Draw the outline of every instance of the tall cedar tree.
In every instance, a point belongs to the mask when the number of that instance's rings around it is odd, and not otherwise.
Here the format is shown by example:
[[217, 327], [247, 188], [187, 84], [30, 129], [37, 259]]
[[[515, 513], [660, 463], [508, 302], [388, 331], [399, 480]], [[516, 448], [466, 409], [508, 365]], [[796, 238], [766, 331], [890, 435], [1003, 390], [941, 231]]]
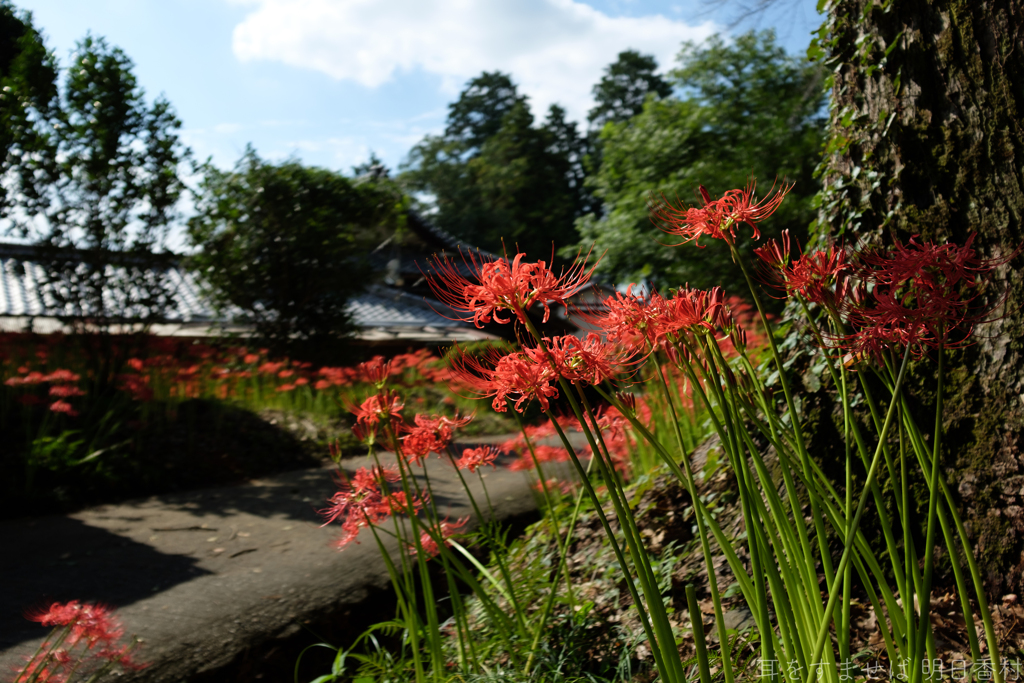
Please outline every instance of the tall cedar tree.
[[486, 72], [469, 82], [457, 101], [449, 106], [448, 126], [442, 136], [428, 136], [411, 150], [400, 180], [412, 191], [433, 195], [427, 210], [435, 224], [471, 244], [490, 251], [521, 250], [536, 258], [547, 258], [554, 244], [561, 245], [574, 241], [573, 219], [580, 214], [583, 200], [582, 169], [583, 148], [574, 124], [565, 121], [564, 110], [553, 105], [543, 125], [535, 126], [528, 104], [508, 75], [497, 72]]
[[616, 61], [607, 67], [599, 83], [594, 86], [593, 93], [596, 104], [588, 113], [588, 121], [592, 128], [600, 129], [607, 123], [612, 122], [616, 123], [624, 121], [640, 113], [649, 95], [664, 99], [672, 94], [672, 85], [656, 73], [658, 66], [653, 55], [643, 55], [634, 50], [627, 50], [620, 53]]

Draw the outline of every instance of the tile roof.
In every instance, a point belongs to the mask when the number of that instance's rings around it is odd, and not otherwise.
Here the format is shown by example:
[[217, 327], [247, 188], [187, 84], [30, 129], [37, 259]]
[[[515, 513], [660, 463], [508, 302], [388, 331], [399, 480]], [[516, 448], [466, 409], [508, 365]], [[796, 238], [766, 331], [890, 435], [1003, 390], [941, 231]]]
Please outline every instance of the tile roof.
[[[493, 337], [465, 323], [451, 320], [443, 316], [446, 307], [436, 302], [429, 302], [396, 288], [372, 284], [366, 291], [349, 299], [348, 307], [359, 330], [357, 337], [366, 341], [417, 341], [442, 342], [455, 339], [465, 341]], [[57, 318], [64, 314], [43, 291], [44, 270], [35, 258], [34, 247], [0, 242], [0, 330], [23, 329], [31, 320], [37, 332], [60, 330]], [[179, 266], [173, 264], [167, 271], [171, 286], [176, 295], [176, 304], [168, 311], [163, 323], [153, 327], [156, 334], [205, 336], [226, 321], [204, 296], [195, 275]]]

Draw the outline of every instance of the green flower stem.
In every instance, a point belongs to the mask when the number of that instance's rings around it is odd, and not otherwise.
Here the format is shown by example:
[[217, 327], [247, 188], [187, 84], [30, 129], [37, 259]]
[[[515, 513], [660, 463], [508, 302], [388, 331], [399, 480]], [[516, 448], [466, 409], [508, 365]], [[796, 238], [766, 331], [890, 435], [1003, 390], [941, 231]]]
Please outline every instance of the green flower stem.
[[[572, 445], [549, 410], [547, 414], [569, 453], [585, 488], [593, 501], [597, 514], [616, 553], [647, 634], [660, 672], [668, 683], [683, 683], [685, 678], [675, 645], [675, 641], [656, 582], [650, 580], [653, 575], [648, 558], [638, 539], [633, 536], [635, 525], [631, 511], [620, 502], [616, 474], [607, 472], [600, 453], [580, 408], [567, 382], [559, 376], [559, 384], [585, 434], [599, 469], [598, 473], [606, 483], [608, 492], [623, 532], [623, 537], [634, 563], [644, 594], [649, 599], [646, 611], [632, 580], [630, 571], [605, 516], [598, 497]], [[550, 358], [543, 338], [529, 319], [524, 317], [524, 322], [542, 350]], [[653, 631], [648, 620], [648, 610], [653, 618]]]
[[[760, 624], [763, 633], [771, 632], [767, 592], [765, 587], [766, 561], [762, 561], [762, 549], [759, 536], [760, 524], [755, 522], [754, 515], [756, 508], [752, 498], [760, 496], [748, 479], [745, 453], [740, 447], [737, 434], [739, 421], [734, 420], [733, 410], [726, 400], [717, 381], [711, 383], [723, 412], [723, 419], [730, 445], [728, 450], [732, 467], [737, 480], [737, 488], [741, 497], [741, 510], [747, 535], [748, 552], [750, 556], [752, 577], [755, 590]], [[776, 660], [774, 638], [761, 638], [762, 661], [772, 661]]]
[[560, 378], [559, 382], [583, 430], [598, 468], [598, 474], [606, 484], [607, 490], [623, 532], [623, 536], [632, 559], [647, 604], [646, 608], [651, 617], [652, 625], [659, 639], [655, 644], [662, 652], [663, 659], [680, 681], [684, 680], [684, 674], [675, 644], [675, 637], [666, 613], [658, 583], [623, 488], [620, 478], [611, 461], [599, 446], [586, 418], [572, 392], [568, 382]]
[[[998, 656], [998, 650], [991, 649], [997, 641], [980, 572], [975, 559], [954, 498], [944, 478], [939, 476], [939, 485], [954, 523], [968, 566], [986, 633], [986, 640], [991, 652]], [[928, 460], [931, 455], [916, 423], [910, 415], [906, 397], [901, 397], [907, 419], [905, 425], [911, 437], [919, 464], [927, 480], [933, 475]], [[981, 656], [965, 583], [957, 582], [961, 605], [964, 614], [968, 637], [971, 642], [973, 661], [979, 661]], [[958, 554], [952, 534], [945, 525], [945, 517], [940, 507], [937, 513], [951, 559]], [[952, 562], [955, 577], [959, 569], [956, 562]], [[886, 377], [879, 375], [884, 382]]]
[[[786, 554], [777, 551], [774, 555], [788, 580], [787, 590], [773, 594], [773, 600], [778, 604], [790, 599], [798, 599], [798, 613], [816, 624], [821, 618], [823, 613], [821, 604], [814, 558], [809, 546], [805, 546], [806, 550], [802, 552], [791, 552], [788, 556], [798, 561], [798, 565], [805, 571], [810, 572], [809, 578], [803, 577], [798, 583], [787, 570]], [[763, 492], [751, 483], [747, 483], [746, 487], [749, 491], [744, 502], [744, 510], [750, 506], [753, 512], [757, 512], [763, 523], [773, 519], [776, 529], [785, 530], [791, 528], [789, 521], [783, 516], [768, 517], [761, 496]], [[736, 425], [740, 424], [742, 420], [739, 416], [740, 401], [734, 383], [728, 382], [727, 386], [730, 399], [730, 407], [727, 412], [736, 414]], [[756, 461], [760, 459], [758, 449], [745, 429], [737, 429], [744, 439], [747, 450]], [[774, 492], [775, 482], [767, 475], [766, 470], [762, 488], [770, 500]], [[740, 472], [747, 472], [747, 459], [742, 451], [738, 451], [738, 459], [733, 466]], [[801, 619], [803, 638], [797, 639], [799, 643], [811, 641], [811, 628], [805, 619]], [[754, 526], [749, 521], [747, 527], [757, 533], [771, 532], [772, 526], [767, 524]], [[716, 362], [725, 369], [726, 362], [716, 345], [710, 345], [715, 351]], [[795, 656], [801, 662], [801, 666], [806, 666], [806, 656], [801, 647]], [[797, 507], [798, 512], [795, 518], [797, 525], [802, 518], [802, 507]], [[837, 623], [841, 615], [837, 605], [834, 618]], [[775, 570], [769, 561], [759, 566]], [[768, 551], [767, 543], [765, 543], [765, 552], [768, 557], [772, 556]], [[790, 492], [796, 490], [790, 481]], [[755, 576], [761, 570], [758, 566], [755, 570]], [[829, 664], [833, 656], [829, 651]], [[813, 488], [808, 491], [814, 495]], [[777, 549], [783, 547], [776, 544]], [[829, 674], [830, 679], [835, 677]], [[777, 608], [777, 612], [783, 611]]]
[[[827, 346], [819, 328], [804, 300], [797, 297], [813, 335], [821, 348], [828, 368], [836, 386], [842, 388], [841, 398], [844, 412], [844, 424], [848, 426], [854, 438], [863, 466], [867, 469], [870, 463], [867, 446], [858, 424], [853, 420], [849, 402], [849, 391], [846, 380], [848, 374], [845, 367], [841, 366], [836, 370], [833, 360], [827, 352]], [[896, 581], [898, 593], [902, 596], [908, 595], [904, 569], [906, 565], [901, 562], [899, 552], [892, 531], [892, 527], [880, 488], [877, 481], [872, 481], [870, 487]], [[861, 381], [876, 428], [880, 428], [882, 422], [875, 402], [866, 383]], [[891, 480], [895, 482], [895, 470], [886, 445], [884, 455]], [[844, 332], [842, 322], [833, 311], [829, 311], [830, 318], [841, 336]], [[846, 520], [850, 520], [852, 513], [852, 486], [848, 484], [847, 490], [851, 504], [847, 506]], [[849, 444], [847, 441], [847, 459], [848, 481], [850, 477]], [[901, 499], [896, 497], [897, 513], [902, 515]], [[844, 611], [849, 609], [848, 604]]]
[[[571, 576], [568, 568], [567, 557], [585, 492], [582, 488], [577, 496], [568, 527], [564, 544], [559, 544], [559, 539], [556, 534], [556, 544], [559, 548], [559, 567], [556, 572], [563, 571], [567, 582], [567, 590], [569, 590], [570, 606], [575, 607], [571, 591]], [[557, 585], [552, 585], [542, 616], [537, 626], [529, 657], [523, 674], [529, 674], [543, 630], [552, 611], [557, 594]], [[586, 475], [589, 476], [593, 459], [587, 465]]]
[[[409, 469], [409, 464], [405, 459], [398, 436], [389, 425], [384, 431], [395, 447], [395, 455], [401, 479], [401, 483], [408, 507], [407, 511], [412, 529], [412, 538], [416, 552], [416, 563], [420, 577], [427, 620], [427, 641], [430, 648], [433, 678], [440, 683], [444, 674], [444, 660], [439, 636], [440, 626], [437, 611], [437, 606], [427, 564], [427, 557], [422, 545], [420, 530], [424, 527], [416, 512], [414, 502], [416, 498], [423, 500], [421, 488]], [[400, 548], [400, 554], [405, 549]]]
[[[725, 535], [720, 526], [698, 496], [693, 502], [698, 513], [702, 515], [704, 520], [726, 558], [742, 591], [748, 602], [752, 602], [755, 591], [742, 563], [732, 549], [730, 540]], [[663, 461], [680, 481], [684, 481], [685, 475], [679, 465], [657, 439], [635, 415], [613, 396], [599, 386], [594, 388], [624, 415], [638, 433], [654, 447]]]
[[[783, 390], [790, 417], [790, 424], [800, 461], [806, 477], [810, 478], [810, 459], [800, 426], [800, 414], [796, 407], [785, 366], [778, 348], [774, 333], [769, 323], [752, 278], [744, 260], [740, 258], [734, 243], [728, 242], [734, 260], [740, 267], [758, 311], [766, 334], [779, 375], [779, 380]], [[826, 581], [831, 584], [833, 578], [833, 570], [824, 527], [818, 509], [818, 502], [812, 489], [809, 493], [812, 520], [814, 524]], [[808, 554], [807, 559], [813, 556]]]
[[[852, 557], [852, 562], [862, 578], [862, 583], [869, 592], [869, 597], [876, 606], [876, 614], [882, 614], [881, 606], [878, 602], [867, 573], [868, 568], [878, 583], [895, 628], [902, 634], [902, 611], [896, 603], [895, 599], [887, 585], [886, 578], [861, 531], [857, 531], [854, 537], [858, 553]], [[842, 499], [832, 487], [831, 482], [812, 460], [815, 471], [816, 479], [805, 485], [818, 487], [819, 491], [829, 523], [843, 534], [843, 542], [847, 537], [850, 517], [841, 511], [843, 507]], [[780, 455], [783, 472], [790, 468], [785, 451], [764, 426], [759, 429], [770, 441]], [[895, 646], [883, 621], [879, 623], [891, 660], [895, 661], [896, 655]], [[747, 418], [756, 423], [758, 418], [749, 412]], [[762, 461], [754, 460], [764, 469], [767, 475], [767, 470]], [[770, 494], [772, 490], [766, 487], [766, 492]], [[862, 562], [866, 563], [867, 567], [862, 566]]]
[[[884, 425], [879, 434], [879, 443], [867, 475], [867, 485], [871, 482], [875, 477], [886, 437], [894, 416], [910, 355], [909, 347], [904, 355], [902, 363]], [[837, 581], [833, 579], [828, 582], [829, 603], [825, 611], [827, 616], [823, 618], [819, 628], [811, 662], [815, 663], [819, 661], [828, 635], [829, 620], [839, 594], [836, 590]], [[869, 489], [866, 485], [861, 494], [856, 512], [850, 526], [851, 532], [856, 533], [865, 508]], [[845, 566], [849, 561], [854, 542], [848, 533], [838, 569], [839, 575], [845, 570]], [[812, 683], [813, 672], [809, 672], [804, 683]]]
[[[368, 524], [387, 567], [392, 583], [396, 591], [399, 613], [404, 615], [405, 628], [410, 637], [414, 670], [417, 683], [422, 683], [426, 677], [423, 671], [419, 643], [420, 621], [414, 605], [409, 605], [409, 600], [415, 600], [415, 591], [408, 583], [409, 571], [403, 567], [403, 571], [399, 574], [387, 550], [379, 536], [376, 527]], [[392, 518], [396, 531], [395, 537], [399, 539], [398, 548], [399, 556], [404, 560], [402, 536], [397, 519]], [[404, 590], [401, 586], [404, 581], [405, 585]]]
[[[939, 489], [944, 497], [959, 538], [964, 557], [967, 563], [985, 630], [986, 642], [994, 669], [999, 671], [999, 660], [998, 641], [979, 568], [952, 493], [940, 470], [938, 477]], [[928, 450], [915, 422], [908, 418], [908, 428], [912, 438], [919, 445], [914, 448], [922, 470], [929, 482], [936, 475], [928, 460]], [[937, 512], [951, 558], [957, 556], [952, 534], [948, 529], [942, 509], [938, 507]], [[964, 611], [969, 637], [973, 634], [977, 637], [973, 624], [973, 617], [970, 613], [969, 601], [964, 587], [961, 593], [961, 606]], [[973, 650], [977, 643], [972, 642], [972, 656], [976, 662], [981, 658], [980, 650]], [[958, 573], [958, 563], [953, 560], [954, 576]], [[958, 582], [958, 591], [962, 586]], [[1001, 678], [1001, 673], [995, 674]]]
[[[555, 572], [563, 572], [570, 608], [575, 608], [576, 603], [572, 586], [571, 574], [568, 567], [567, 558], [575, 527], [581, 508], [583, 498], [585, 491], [581, 490], [577, 496], [575, 502], [563, 543], [557, 524], [553, 524], [552, 529], [556, 544], [559, 550], [559, 565]], [[551, 614], [558, 594], [557, 584], [553, 584], [549, 593], [541, 618], [538, 622], [524, 673], [528, 675], [535, 660], [535, 654], [544, 629]], [[549, 495], [539, 460], [536, 456], [533, 446], [523, 427], [522, 420], [518, 413], [513, 410], [536, 467], [538, 468], [544, 488], [546, 499]], [[585, 476], [589, 476], [593, 461], [593, 457], [587, 464]], [[548, 497], [549, 513], [554, 516], [554, 506]]]
[[[803, 559], [799, 566], [801, 571], [803, 594], [808, 599], [805, 607], [813, 611], [816, 621], [820, 616], [821, 609], [815, 559], [807, 538], [803, 518], [802, 508], [796, 495], [796, 488], [787, 468], [783, 468], [783, 475], [790, 498], [791, 511], [793, 515], [793, 526], [796, 527], [801, 550], [790, 548], [790, 557]], [[732, 409], [736, 414], [736, 424], [742, 424], [742, 418], [739, 414], [740, 403], [734, 385], [729, 383], [729, 393], [732, 398]], [[746, 442], [745, 446], [753, 458], [758, 449], [752, 442], [746, 429], [737, 429]], [[724, 368], [727, 362], [717, 345], [710, 345], [714, 351], [716, 362]], [[776, 518], [776, 527], [780, 529], [793, 529], [786, 519], [781, 515]], [[774, 493], [775, 482], [769, 477], [763, 481], [764, 488]], [[761, 491], [751, 487], [751, 495], [760, 502]], [[773, 412], [766, 412], [766, 417], [772, 416]], [[799, 585], [793, 584], [792, 588], [796, 590]], [[746, 457], [741, 461], [746, 464]]]
[[[472, 572], [468, 571], [460, 562], [453, 562], [452, 565], [461, 580], [468, 586], [471, 593], [478, 598], [492, 620], [499, 625], [498, 634], [505, 646], [505, 652], [509, 657], [513, 666], [518, 669], [522, 666], [518, 656], [518, 641], [513, 641], [512, 633], [517, 631], [516, 624], [507, 616], [507, 609], [504, 609], [491, 598]], [[518, 637], [525, 639], [526, 634], [519, 632]]]
[[[847, 390], [847, 374], [844, 367], [841, 372], [844, 422], [845, 469], [844, 486], [845, 491], [844, 510], [846, 520], [851, 520], [853, 512], [853, 498], [852, 449], [851, 430], [852, 418]], [[838, 635], [840, 652], [840, 661], [849, 661], [851, 656], [850, 646], [851, 628], [852, 569], [849, 565], [843, 575], [843, 608]], [[845, 537], [849, 537], [849, 527], [846, 527]]]
[[[722, 653], [723, 669], [726, 683], [733, 683], [733, 675], [731, 657], [731, 646], [724, 620], [718, 583], [706, 529], [700, 515], [696, 514], [696, 506], [694, 517], [709, 579], [709, 584]], [[678, 445], [686, 476], [683, 482], [693, 502], [698, 496], [690, 460], [689, 450], [685, 448], [674, 401], [657, 354], [652, 354], [657, 372], [662, 380], [660, 384], [663, 389], [675, 430]]]
[[548, 415], [576, 467], [583, 486], [589, 496], [619, 564], [623, 571], [625, 582], [639, 614], [648, 642], [652, 644], [652, 654], [655, 659], [658, 670], [666, 680], [682, 682], [667, 667], [653, 630], [634, 582], [630, 568], [605, 514], [602, 507], [601, 502], [577, 456], [574, 448], [549, 410]]
[[[701, 683], [711, 683], [711, 677], [708, 656], [703, 627], [703, 618], [698, 605], [693, 584], [687, 584], [685, 590], [694, 638]], [[723, 663], [729, 660], [723, 656]]]

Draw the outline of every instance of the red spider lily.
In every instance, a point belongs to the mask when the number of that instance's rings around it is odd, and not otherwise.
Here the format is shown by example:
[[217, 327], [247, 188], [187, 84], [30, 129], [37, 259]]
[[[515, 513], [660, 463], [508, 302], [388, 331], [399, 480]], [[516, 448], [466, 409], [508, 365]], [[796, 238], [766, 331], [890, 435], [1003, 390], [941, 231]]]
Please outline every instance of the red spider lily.
[[577, 261], [568, 269], [556, 276], [545, 261], [523, 262], [524, 254], [518, 252], [511, 262], [506, 258], [486, 261], [480, 254], [470, 253], [468, 259], [462, 254], [463, 263], [473, 274], [473, 280], [466, 278], [456, 261], [445, 258], [435, 259], [434, 265], [437, 275], [428, 277], [428, 282], [438, 299], [454, 311], [467, 314], [457, 320], [473, 322], [478, 328], [488, 322], [509, 323], [515, 318], [502, 315], [504, 311], [511, 312], [520, 322], [525, 322], [527, 311], [537, 303], [544, 307], [543, 322], [549, 321], [551, 303], [561, 305], [567, 309], [567, 299], [585, 287], [594, 269], [586, 267], [589, 256]]
[[409, 512], [413, 514], [424, 506], [425, 501], [416, 497], [410, 502], [402, 492], [390, 492], [387, 485], [394, 482], [396, 472], [388, 468], [362, 468], [352, 477], [351, 481], [339, 480], [339, 489], [329, 500], [330, 505], [320, 511], [320, 515], [325, 519], [323, 527], [338, 519], [343, 519], [342, 524], [343, 535], [336, 542], [336, 547], [340, 549], [352, 542], [357, 542], [358, 533], [362, 528], [376, 524], [395, 513]]
[[845, 249], [830, 243], [828, 249], [804, 254], [790, 265], [789, 260], [790, 248], [788, 231], [783, 231], [781, 248], [773, 239], [764, 246], [753, 251], [761, 259], [763, 279], [769, 284], [789, 294], [796, 294], [809, 301], [836, 311], [840, 303], [847, 296], [849, 283], [848, 278], [853, 269]]
[[628, 434], [630, 427], [628, 420], [615, 408], [609, 406], [598, 418], [597, 423], [606, 446], [612, 455], [624, 458], [628, 456], [630, 445]]
[[29, 620], [38, 622], [44, 626], [62, 626], [71, 628], [65, 642], [69, 647], [79, 642], [84, 642], [89, 649], [98, 644], [108, 644], [123, 636], [123, 630], [110, 607], [99, 604], [82, 603], [78, 601], [72, 601], [63, 604], [54, 602], [47, 610], [28, 611], [25, 616]]
[[13, 377], [9, 378], [5, 381], [5, 385], [10, 386], [34, 385], [46, 381], [46, 376], [39, 372], [30, 372], [23, 377]]
[[[569, 461], [570, 455], [564, 447], [539, 444], [534, 444], [533, 456], [529, 452], [524, 442], [516, 445], [515, 450], [519, 450], [522, 454], [520, 458], [509, 465], [508, 469], [515, 471], [524, 470], [530, 470], [535, 467], [534, 458], [541, 463], [550, 462], [560, 463]], [[507, 452], [508, 441], [499, 448]], [[588, 448], [577, 451], [581, 453], [587, 452]]]
[[376, 434], [379, 424], [386, 424], [390, 427], [391, 435], [396, 436], [402, 424], [401, 411], [404, 405], [399, 394], [389, 390], [382, 390], [377, 394], [370, 396], [359, 406], [349, 405], [349, 409], [357, 418], [356, 426], [365, 435]]
[[534, 398], [538, 400], [542, 410], [546, 411], [550, 408], [549, 399], [557, 397], [559, 391], [552, 384], [556, 376], [550, 364], [546, 362], [539, 362], [524, 353], [513, 353], [503, 357], [494, 369], [496, 391], [492, 406], [497, 412], [504, 412], [506, 408], [506, 399], [515, 399], [515, 409], [519, 412], [523, 412], [525, 403]]
[[754, 249], [755, 255], [769, 268], [773, 270], [781, 270], [787, 267], [790, 257], [790, 237], [788, 229], [781, 232], [781, 244], [773, 239], [769, 240], [765, 245]]
[[81, 379], [80, 375], [69, 370], [65, 369], [59, 369], [45, 376], [41, 381], [48, 382], [77, 382]]
[[624, 293], [617, 293], [603, 301], [604, 312], [593, 319], [588, 321], [604, 330], [608, 339], [619, 343], [628, 348], [642, 348], [648, 345], [653, 345], [658, 336], [657, 321], [663, 313], [665, 305], [664, 299], [655, 292], [647, 298], [632, 294], [632, 283]]
[[664, 315], [658, 324], [658, 336], [673, 336], [681, 332], [713, 331], [717, 327], [728, 330], [731, 326], [732, 317], [724, 302], [724, 295], [721, 287], [715, 287], [708, 291], [685, 288], [676, 291], [673, 297], [668, 301]]
[[594, 333], [589, 333], [583, 340], [571, 335], [544, 339], [547, 353], [538, 348], [526, 349], [525, 353], [538, 363], [550, 362], [559, 376], [573, 383], [599, 384], [621, 372], [622, 368], [629, 363], [629, 358], [633, 353], [629, 350], [624, 350], [616, 345], [602, 341], [601, 337]]
[[376, 466], [359, 468], [350, 480], [351, 488], [356, 492], [360, 493], [377, 492], [384, 488], [389, 484], [398, 482], [401, 477], [396, 464], [389, 466]]
[[609, 341], [620, 343], [628, 349], [653, 349], [666, 337], [677, 338], [679, 334], [713, 330], [717, 327], [724, 327], [729, 318], [721, 288], [717, 287], [707, 291], [684, 288], [678, 289], [670, 300], [655, 292], [646, 297], [634, 296], [631, 284], [625, 294], [619, 293], [604, 299], [602, 313], [587, 316], [588, 322], [603, 329]]
[[455, 461], [455, 465], [460, 469], [467, 469], [474, 474], [477, 469], [486, 465], [493, 466], [495, 461], [500, 453], [499, 448], [492, 446], [485, 446], [472, 449], [465, 449], [461, 458]]
[[429, 501], [429, 494], [425, 493], [422, 495], [414, 494], [410, 497], [403, 491], [397, 491], [389, 494], [385, 497], [384, 502], [392, 514], [401, 514], [414, 515], [418, 514]]
[[63, 400], [58, 400], [50, 404], [49, 410], [53, 412], [65, 414], [71, 417], [75, 417], [79, 415], [79, 412], [69, 403]]
[[730, 190], [717, 200], [713, 200], [704, 186], [698, 187], [704, 204], [700, 207], [673, 206], [665, 197], [651, 203], [651, 220], [664, 231], [684, 238], [682, 244], [692, 241], [700, 248], [699, 237], [706, 236], [723, 240], [733, 245], [736, 238], [736, 225], [746, 223], [753, 230], [753, 239], [757, 240], [761, 236], [756, 224], [771, 216], [794, 185], [784, 186], [777, 190], [774, 184], [766, 197], [760, 202], [754, 202], [755, 181], [751, 178], [745, 189]]
[[385, 360], [383, 356], [375, 356], [370, 360], [360, 364], [358, 367], [358, 374], [363, 381], [373, 384], [380, 388], [384, 385], [391, 372], [391, 363]]
[[860, 255], [856, 274], [864, 283], [873, 285], [870, 297], [865, 297], [857, 287], [848, 298], [844, 309], [855, 332], [833, 341], [834, 345], [849, 352], [851, 359], [869, 355], [877, 358], [885, 349], [893, 346], [908, 347], [917, 355], [923, 355], [928, 348], [957, 348], [965, 345], [975, 326], [989, 315], [991, 307], [975, 304], [986, 275], [1015, 256], [1019, 249], [1008, 257], [997, 259], [980, 259], [971, 247], [973, 234], [964, 245], [921, 243], [912, 238], [907, 245], [898, 244], [886, 251], [871, 251]]
[[[436, 557], [440, 551], [439, 540], [450, 546], [448, 539], [461, 534], [461, 529], [465, 527], [469, 520], [468, 516], [453, 522], [449, 522], [448, 518], [438, 523], [437, 528], [423, 531], [420, 537], [420, 546], [425, 554], [429, 557]], [[417, 550], [414, 544], [409, 552], [415, 554]]]
[[533, 486], [537, 490], [542, 492], [546, 486], [549, 491], [552, 490], [558, 491], [564, 495], [569, 495], [573, 493], [576, 488], [575, 482], [553, 478], [548, 478], [543, 484], [539, 481], [535, 482]]
[[84, 391], [78, 387], [73, 385], [56, 385], [50, 387], [48, 394], [53, 397], [62, 398], [68, 398], [85, 395]]
[[453, 438], [455, 429], [463, 427], [473, 419], [473, 415], [463, 418], [450, 418], [438, 415], [432, 416], [426, 416], [417, 414], [414, 419], [416, 426], [406, 427], [407, 435], [402, 438], [402, 453], [410, 462], [417, 463], [426, 458], [431, 452], [442, 453], [447, 449]]
[[515, 400], [515, 409], [521, 413], [524, 409], [524, 404], [535, 397], [545, 412], [550, 407], [549, 399], [558, 396], [558, 390], [551, 383], [557, 378], [549, 362], [538, 362], [523, 352], [512, 352], [504, 355], [492, 349], [477, 358], [456, 347], [456, 351], [450, 362], [450, 370], [455, 383], [465, 388], [476, 398], [493, 397], [492, 406], [496, 412], [507, 412], [506, 400]]

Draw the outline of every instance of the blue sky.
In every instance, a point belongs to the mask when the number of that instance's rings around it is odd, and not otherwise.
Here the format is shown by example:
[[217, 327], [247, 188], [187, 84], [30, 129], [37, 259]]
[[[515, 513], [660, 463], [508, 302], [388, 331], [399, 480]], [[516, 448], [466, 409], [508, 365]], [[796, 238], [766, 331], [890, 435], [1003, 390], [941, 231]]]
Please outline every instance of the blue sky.
[[[726, 27], [743, 9], [741, 0], [712, 3], [702, 0], [13, 0], [16, 7], [31, 11], [49, 46], [65, 64], [76, 42], [91, 31], [124, 50], [134, 62], [138, 80], [150, 97], [163, 92], [183, 122], [182, 137], [200, 159], [211, 157], [219, 167], [231, 167], [250, 142], [265, 159], [296, 157], [306, 163], [347, 172], [374, 152], [391, 168], [396, 168], [416, 141], [443, 130], [448, 104], [456, 99], [465, 82], [485, 69], [510, 72], [540, 118], [553, 101], [565, 106], [571, 118], [581, 121], [592, 104], [589, 90], [620, 51], [631, 48], [656, 56], [663, 69], [670, 68], [683, 39], [699, 40]], [[814, 0], [779, 0], [768, 13], [730, 30], [775, 27], [781, 42], [792, 52], [802, 53], [819, 21]]]

